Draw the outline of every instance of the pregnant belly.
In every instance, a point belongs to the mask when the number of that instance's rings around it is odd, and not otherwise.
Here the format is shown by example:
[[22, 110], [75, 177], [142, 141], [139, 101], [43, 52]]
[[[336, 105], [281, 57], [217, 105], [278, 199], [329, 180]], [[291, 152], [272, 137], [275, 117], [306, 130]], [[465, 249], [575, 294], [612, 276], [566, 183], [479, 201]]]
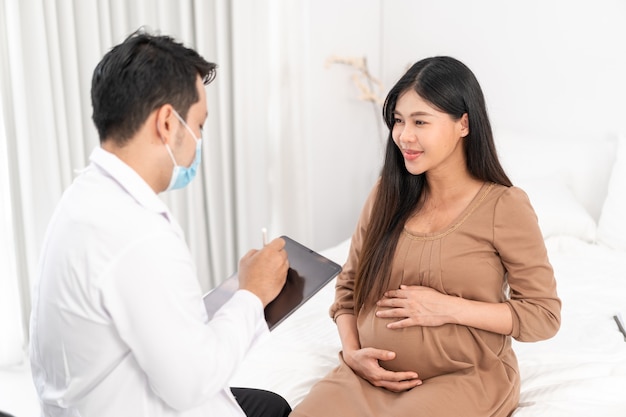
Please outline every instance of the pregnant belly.
[[465, 326], [447, 325], [435, 327], [428, 327], [414, 326], [396, 330], [388, 329], [386, 325], [395, 320], [376, 318], [374, 309], [360, 313], [358, 320], [358, 329], [361, 346], [387, 350], [395, 352], [396, 356], [393, 360], [379, 362], [383, 368], [393, 371], [416, 371], [421, 379], [426, 379], [440, 375], [458, 371], [472, 367], [477, 359], [473, 357], [478, 351], [475, 339]]

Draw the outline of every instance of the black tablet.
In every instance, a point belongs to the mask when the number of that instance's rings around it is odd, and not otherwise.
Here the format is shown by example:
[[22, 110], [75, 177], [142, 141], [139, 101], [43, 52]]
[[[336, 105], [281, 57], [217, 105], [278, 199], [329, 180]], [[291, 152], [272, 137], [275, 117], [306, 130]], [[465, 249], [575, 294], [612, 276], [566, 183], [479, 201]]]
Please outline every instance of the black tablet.
[[[309, 299], [330, 281], [340, 273], [341, 267], [334, 262], [286, 236], [280, 236], [286, 241], [285, 249], [287, 253], [290, 266], [284, 287], [276, 298], [265, 307], [265, 316], [269, 329], [272, 330], [281, 322]], [[238, 277], [236, 273], [202, 297], [210, 320], [217, 311], [238, 289]]]

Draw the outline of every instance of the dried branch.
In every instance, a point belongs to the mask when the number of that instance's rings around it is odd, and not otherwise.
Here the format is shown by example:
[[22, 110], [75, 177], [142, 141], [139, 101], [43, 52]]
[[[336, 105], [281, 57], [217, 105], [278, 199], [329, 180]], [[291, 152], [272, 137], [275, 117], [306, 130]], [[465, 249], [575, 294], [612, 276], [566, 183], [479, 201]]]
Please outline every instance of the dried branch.
[[359, 98], [360, 100], [372, 102], [379, 105], [382, 105], [384, 101], [382, 94], [384, 93], [384, 87], [381, 81], [370, 74], [367, 64], [367, 61], [365, 57], [347, 57], [331, 56], [326, 61], [325, 67], [328, 68], [334, 64], [346, 65], [355, 69], [356, 71], [352, 76], [353, 82], [361, 94]]

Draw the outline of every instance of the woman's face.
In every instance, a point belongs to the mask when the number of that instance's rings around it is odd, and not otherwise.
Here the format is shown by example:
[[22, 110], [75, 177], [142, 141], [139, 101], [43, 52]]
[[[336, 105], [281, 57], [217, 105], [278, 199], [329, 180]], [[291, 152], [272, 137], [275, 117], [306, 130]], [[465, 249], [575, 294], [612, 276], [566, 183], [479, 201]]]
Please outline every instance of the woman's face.
[[458, 120], [454, 120], [449, 114], [442, 112], [420, 97], [414, 90], [410, 89], [402, 93], [398, 98], [394, 112], [394, 123], [392, 131], [392, 137], [395, 143], [402, 152], [406, 168], [410, 174], [416, 175], [427, 172], [444, 172], [449, 168], [458, 169], [460, 164], [466, 164], [463, 152], [462, 139], [469, 133], [468, 118], [466, 113]]

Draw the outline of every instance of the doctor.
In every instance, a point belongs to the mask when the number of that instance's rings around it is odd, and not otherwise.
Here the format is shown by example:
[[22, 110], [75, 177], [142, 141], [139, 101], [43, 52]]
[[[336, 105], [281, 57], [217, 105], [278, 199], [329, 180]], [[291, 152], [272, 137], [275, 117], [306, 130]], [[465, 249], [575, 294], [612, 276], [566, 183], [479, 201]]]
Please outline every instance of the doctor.
[[207, 318], [194, 264], [181, 230], [157, 194], [187, 185], [193, 178], [200, 162], [201, 134], [207, 115], [205, 86], [215, 78], [215, 65], [171, 38], [137, 32], [109, 51], [94, 70], [92, 84], [93, 120], [100, 136], [100, 146], [90, 155], [90, 163], [65, 192], [49, 224], [40, 259], [40, 275], [34, 293], [31, 321], [31, 349], [32, 373], [44, 416], [156, 417], [161, 416], [207, 417], [212, 416], [287, 416], [291, 408], [281, 396], [261, 390], [228, 388], [229, 380], [258, 336], [268, 331], [262, 308], [277, 296], [285, 280], [288, 264], [283, 239], [275, 239], [260, 250], [250, 250], [239, 262], [240, 289], [210, 322]]

